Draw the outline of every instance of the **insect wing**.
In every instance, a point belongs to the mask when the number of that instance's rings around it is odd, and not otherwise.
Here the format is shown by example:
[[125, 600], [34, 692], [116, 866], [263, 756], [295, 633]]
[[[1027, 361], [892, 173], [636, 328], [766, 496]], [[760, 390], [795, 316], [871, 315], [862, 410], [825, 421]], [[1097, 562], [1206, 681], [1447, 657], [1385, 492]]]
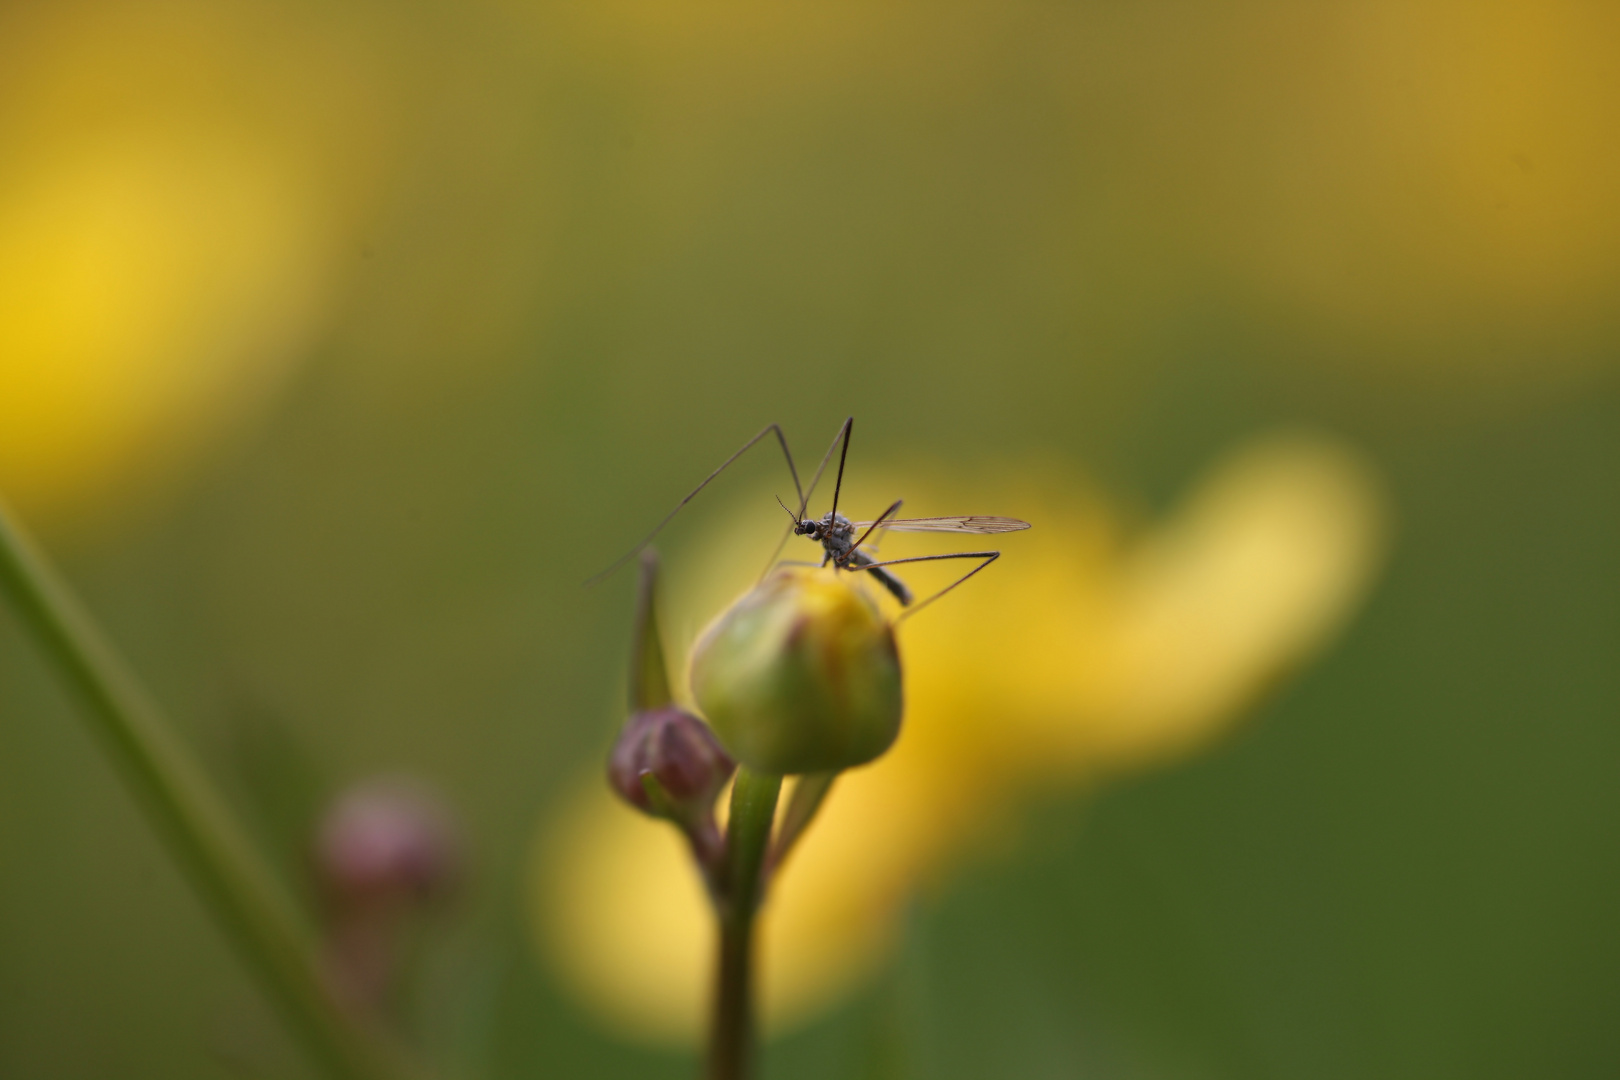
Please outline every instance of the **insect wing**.
[[[887, 519], [882, 522], [882, 528], [908, 532], [930, 532], [992, 534], [1020, 531], [1030, 527], [1028, 522], [1011, 518], [988, 516], [945, 516], [911, 519]], [[854, 526], [857, 530], [869, 527], [873, 522], [855, 522]]]

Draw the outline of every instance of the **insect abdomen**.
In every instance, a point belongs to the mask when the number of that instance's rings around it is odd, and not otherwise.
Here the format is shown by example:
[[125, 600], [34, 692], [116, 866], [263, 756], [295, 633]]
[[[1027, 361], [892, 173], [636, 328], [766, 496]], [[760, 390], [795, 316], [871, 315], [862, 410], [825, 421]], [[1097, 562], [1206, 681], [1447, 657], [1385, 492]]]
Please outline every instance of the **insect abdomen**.
[[[885, 569], [880, 567], [865, 571], [876, 578], [902, 605], [909, 605], [913, 598], [912, 593], [905, 584]], [[863, 551], [855, 550], [849, 557], [849, 562], [856, 567], [871, 567], [875, 561]]]
[[881, 584], [903, 605], [909, 605], [914, 597], [907, 586], [884, 568], [876, 568], [866, 571], [878, 579]]

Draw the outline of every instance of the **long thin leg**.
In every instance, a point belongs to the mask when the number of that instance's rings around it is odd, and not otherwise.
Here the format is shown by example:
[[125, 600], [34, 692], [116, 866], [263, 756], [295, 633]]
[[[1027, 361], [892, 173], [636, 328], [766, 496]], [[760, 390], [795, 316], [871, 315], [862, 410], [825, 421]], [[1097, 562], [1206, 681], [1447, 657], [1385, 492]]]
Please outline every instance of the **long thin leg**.
[[890, 531], [889, 523], [884, 523], [877, 529], [876, 534], [866, 545], [866, 552], [874, 556], [880, 554], [880, 545], [887, 541]]
[[795, 465], [784, 434], [778, 424], [772, 422], [750, 439], [681, 500], [671, 512], [663, 518], [643, 540], [623, 556], [584, 582], [588, 587], [610, 575], [648, 546], [671, 520], [712, 481], [743, 454], [769, 434], [774, 433], [782, 449], [792, 476], [796, 491], [802, 504], [806, 498], [800, 483]]
[[835, 515], [841, 490], [841, 483], [848, 451], [853, 420], [851, 416], [845, 423], [843, 433], [843, 445], [837, 477], [835, 483], [835, 490], [831, 510]]
[[978, 573], [1000, 557], [1001, 551], [979, 551], [910, 557], [845, 567], [852, 571], [862, 571], [906, 563], [968, 558], [981, 558], [983, 562], [943, 589], [901, 613], [894, 622], [898, 623], [913, 615]]
[[898, 499], [889, 506], [861, 535], [844, 555], [840, 563], [847, 562], [854, 553], [874, 530], [880, 527], [884, 520], [897, 513], [903, 504], [903, 499]]
[[[844, 440], [847, 448], [847, 438], [854, 419], [850, 416], [841, 426], [820, 462], [810, 483], [802, 492], [798, 510], [794, 517], [794, 524], [803, 517], [807, 509], [809, 500], [812, 496], [834, 451], [838, 447], [840, 440]], [[793, 534], [791, 524], [784, 532], [760, 575], [761, 580], [770, 572], [788, 539]]]
[[[803, 494], [798, 516], [802, 518], [807, 509], [809, 500], [823, 475], [834, 449], [843, 441], [846, 456], [849, 438], [854, 418], [849, 416], [841, 426], [820, 463], [810, 483]], [[840, 484], [843, 468], [842, 457], [839, 472]], [[836, 510], [837, 495], [835, 491], [834, 505], [833, 509]]]

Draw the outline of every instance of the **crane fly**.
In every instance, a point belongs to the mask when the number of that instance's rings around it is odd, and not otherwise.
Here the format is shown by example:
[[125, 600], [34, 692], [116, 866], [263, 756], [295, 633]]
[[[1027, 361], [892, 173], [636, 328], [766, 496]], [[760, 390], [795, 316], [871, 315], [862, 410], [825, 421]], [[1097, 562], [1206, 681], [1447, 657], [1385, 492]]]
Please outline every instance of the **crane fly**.
[[[870, 572], [902, 605], [909, 605], [913, 598], [908, 587], [884, 567], [893, 563], [918, 560], [897, 560], [881, 563], [857, 546], [875, 530], [904, 532], [957, 533], [984, 535], [1019, 531], [1030, 527], [1027, 522], [1011, 518], [969, 515], [905, 519], [884, 517], [871, 521], [853, 521], [833, 511], [820, 518], [794, 518], [792, 534], [807, 537], [823, 546], [825, 552], [822, 565], [832, 563], [840, 568]], [[923, 558], [957, 558], [984, 557], [988, 560], [957, 583], [993, 560], [990, 552], [969, 552]], [[885, 514], [896, 512], [901, 504], [898, 500]]]
[[[1030, 523], [1014, 518], [978, 515], [958, 515], [915, 518], [896, 518], [904, 500], [897, 500], [873, 521], [855, 521], [839, 513], [837, 508], [853, 423], [852, 416], [843, 423], [806, 489], [801, 486], [796, 467], [780, 425], [769, 424], [717, 468], [673, 509], [636, 547], [586, 583], [590, 584], [604, 578], [647, 547], [680, 510], [744, 453], [770, 434], [774, 434], [785, 456], [799, 499], [797, 511], [778, 501], [793, 520], [764, 569], [768, 574], [789, 535], [805, 536], [823, 547], [822, 566], [871, 574], [906, 610], [899, 618], [909, 617], [958, 586], [1000, 557], [1000, 550], [961, 552], [881, 560], [861, 548], [876, 531], [918, 532], [987, 535], [1026, 530]], [[980, 563], [956, 580], [913, 607], [912, 591], [887, 568], [898, 564], [977, 558]], [[806, 517], [804, 512], [833, 454], [842, 445], [831, 510], [820, 518]]]

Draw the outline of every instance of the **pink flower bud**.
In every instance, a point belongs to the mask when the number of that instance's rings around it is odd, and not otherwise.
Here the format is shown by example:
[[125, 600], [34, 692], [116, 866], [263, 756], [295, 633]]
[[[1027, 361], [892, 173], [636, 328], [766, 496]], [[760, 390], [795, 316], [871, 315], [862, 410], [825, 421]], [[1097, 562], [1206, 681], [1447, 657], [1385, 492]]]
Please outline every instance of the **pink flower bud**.
[[330, 808], [319, 827], [314, 850], [315, 872], [329, 900], [342, 907], [361, 907], [398, 902], [422, 902], [447, 894], [460, 874], [461, 852], [456, 832], [443, 805], [419, 788], [401, 779], [372, 780], [349, 790]]
[[625, 724], [608, 762], [608, 780], [615, 791], [629, 803], [652, 815], [693, 822], [707, 817], [735, 766], [703, 721], [676, 706], [666, 705], [634, 713]]

